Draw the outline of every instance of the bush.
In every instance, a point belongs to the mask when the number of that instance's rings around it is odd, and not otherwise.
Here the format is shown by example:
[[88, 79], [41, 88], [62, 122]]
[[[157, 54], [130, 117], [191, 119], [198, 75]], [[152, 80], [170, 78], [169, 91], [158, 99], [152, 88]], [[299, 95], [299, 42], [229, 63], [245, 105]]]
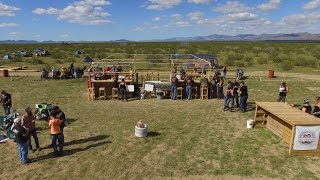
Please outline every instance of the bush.
[[292, 70], [294, 68], [294, 64], [293, 66], [292, 62], [288, 61], [285, 61], [281, 63], [281, 68], [286, 71]]
[[41, 59], [37, 57], [33, 57], [31, 61], [27, 61], [31, 64], [35, 64], [34, 65], [40, 64], [44, 64], [44, 63]]

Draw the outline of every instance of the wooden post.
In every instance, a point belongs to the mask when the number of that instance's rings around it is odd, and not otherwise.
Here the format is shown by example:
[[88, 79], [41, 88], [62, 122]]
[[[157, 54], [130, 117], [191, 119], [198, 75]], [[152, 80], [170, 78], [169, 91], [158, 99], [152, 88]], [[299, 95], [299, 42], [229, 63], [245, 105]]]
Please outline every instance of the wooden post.
[[289, 155], [291, 155], [293, 148], [295, 136], [296, 126], [293, 125], [292, 127], [292, 131], [291, 138], [289, 146]]

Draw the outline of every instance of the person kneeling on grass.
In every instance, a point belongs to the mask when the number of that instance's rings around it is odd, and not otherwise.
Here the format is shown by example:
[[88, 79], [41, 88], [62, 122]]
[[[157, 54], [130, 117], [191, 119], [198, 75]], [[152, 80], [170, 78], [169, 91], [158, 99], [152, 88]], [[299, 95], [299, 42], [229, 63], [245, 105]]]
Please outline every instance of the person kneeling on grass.
[[308, 99], [304, 99], [304, 101], [303, 106], [299, 109], [302, 111], [306, 113], [311, 114], [312, 112], [312, 108], [310, 104], [309, 105], [310, 101]]
[[[58, 118], [57, 114], [53, 114], [49, 122], [49, 125], [51, 134], [52, 142], [52, 146], [54, 150], [55, 155], [58, 156], [63, 156], [63, 145], [64, 145], [63, 141], [63, 137], [62, 135], [60, 126], [62, 125], [62, 121]], [[60, 144], [57, 144], [57, 140], [58, 142]]]

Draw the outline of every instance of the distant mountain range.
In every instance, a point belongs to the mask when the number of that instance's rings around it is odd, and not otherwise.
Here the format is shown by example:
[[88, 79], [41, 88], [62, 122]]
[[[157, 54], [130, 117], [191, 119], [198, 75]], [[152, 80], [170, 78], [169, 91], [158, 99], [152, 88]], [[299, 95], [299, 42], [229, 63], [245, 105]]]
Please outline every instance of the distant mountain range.
[[[291, 33], [287, 34], [283, 33], [279, 34], [262, 34], [258, 35], [252, 34], [240, 34], [232, 36], [233, 35], [226, 35], [214, 34], [206, 36], [184, 37], [177, 37], [166, 39], [148, 40], [142, 41], [145, 42], [169, 42], [192, 41], [320, 41], [320, 34], [313, 34], [305, 32], [301, 33]], [[0, 41], [0, 44], [23, 44], [44, 43], [67, 43], [65, 44], [72, 43], [92, 43], [99, 42], [97, 43], [108, 42], [136, 42], [124, 39], [118, 39], [120, 40], [102, 41], [50, 41], [52, 40], [46, 41], [41, 41], [41, 42], [33, 40], [6, 40]]]
[[184, 37], [181, 37], [166, 39], [163, 41], [320, 41], [320, 34], [300, 33], [291, 33], [289, 34], [263, 34], [259, 35], [251, 34], [240, 34], [232, 36], [230, 35], [224, 35], [214, 34], [207, 36]]

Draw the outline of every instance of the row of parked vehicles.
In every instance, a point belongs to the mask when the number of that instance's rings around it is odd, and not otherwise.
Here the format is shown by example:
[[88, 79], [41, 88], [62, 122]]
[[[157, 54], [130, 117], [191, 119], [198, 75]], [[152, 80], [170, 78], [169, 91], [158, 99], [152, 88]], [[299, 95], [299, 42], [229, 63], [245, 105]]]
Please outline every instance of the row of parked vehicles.
[[[70, 68], [62, 68], [60, 69], [56, 68], [52, 68], [52, 76], [51, 74], [52, 79], [67, 79], [78, 78], [82, 78], [86, 69], [86, 66], [82, 67], [84, 68], [76, 67]], [[48, 79], [49, 77], [49, 71], [45, 69], [43, 69], [41, 74], [40, 77], [43, 81], [43, 79]]]

